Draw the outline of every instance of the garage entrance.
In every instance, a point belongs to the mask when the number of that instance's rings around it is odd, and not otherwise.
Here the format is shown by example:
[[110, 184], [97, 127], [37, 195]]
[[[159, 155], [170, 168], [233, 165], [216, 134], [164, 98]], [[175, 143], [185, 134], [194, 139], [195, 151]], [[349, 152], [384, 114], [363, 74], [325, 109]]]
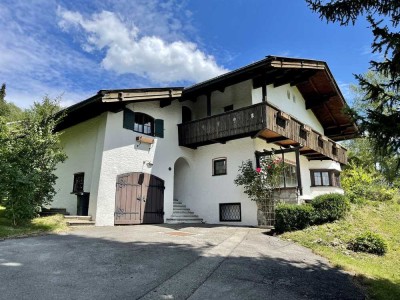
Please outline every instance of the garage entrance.
[[164, 181], [156, 176], [150, 174], [138, 172], [117, 175], [115, 211], [114, 215], [115, 225], [142, 224], [158, 224], [163, 223], [163, 217], [164, 213], [163, 209], [164, 199]]

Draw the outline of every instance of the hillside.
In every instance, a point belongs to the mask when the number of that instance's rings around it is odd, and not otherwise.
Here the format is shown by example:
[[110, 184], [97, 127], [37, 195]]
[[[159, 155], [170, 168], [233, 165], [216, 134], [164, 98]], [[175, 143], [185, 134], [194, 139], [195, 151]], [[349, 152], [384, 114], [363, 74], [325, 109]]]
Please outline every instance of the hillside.
[[[377, 202], [369, 202], [363, 205], [352, 205], [351, 211], [345, 219], [333, 223], [310, 227], [300, 231], [286, 233], [282, 235], [283, 238], [290, 239], [310, 248], [315, 252], [329, 259], [333, 265], [337, 266], [353, 273], [357, 276], [357, 280], [367, 288], [368, 295], [373, 299], [400, 299], [400, 203], [393, 201], [387, 203]], [[389, 250], [384, 256], [353, 252], [346, 249], [346, 242], [359, 233], [367, 230], [380, 234], [387, 241]]]

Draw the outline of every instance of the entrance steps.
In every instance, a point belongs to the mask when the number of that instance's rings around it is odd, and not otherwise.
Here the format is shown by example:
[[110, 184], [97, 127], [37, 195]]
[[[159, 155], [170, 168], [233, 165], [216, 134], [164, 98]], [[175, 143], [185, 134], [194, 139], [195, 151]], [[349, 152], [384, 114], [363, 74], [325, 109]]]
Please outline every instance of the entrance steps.
[[91, 216], [80, 216], [74, 215], [76, 216], [64, 216], [65, 219], [68, 226], [88, 226], [95, 225], [95, 221], [92, 221], [92, 220]]
[[173, 212], [171, 216], [171, 217], [166, 219], [166, 223], [172, 224], [193, 223], [198, 223], [196, 224], [204, 223], [203, 219], [194, 214], [190, 209], [186, 207], [186, 205], [176, 199], [174, 199], [173, 204]]
[[65, 208], [42, 208], [40, 213], [39, 214], [41, 217], [50, 216], [58, 214], [69, 215], [69, 214]]

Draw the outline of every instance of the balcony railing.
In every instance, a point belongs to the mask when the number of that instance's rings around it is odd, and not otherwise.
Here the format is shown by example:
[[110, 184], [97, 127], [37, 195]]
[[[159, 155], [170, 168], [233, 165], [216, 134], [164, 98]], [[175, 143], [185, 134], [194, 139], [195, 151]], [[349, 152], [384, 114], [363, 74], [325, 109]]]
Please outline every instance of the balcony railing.
[[199, 146], [220, 142], [226, 142], [226, 141], [243, 137], [255, 135], [266, 126], [266, 102], [235, 110], [185, 123], [178, 125], [179, 135], [179, 145], [191, 148], [195, 148]]
[[[300, 153], [306, 156], [310, 159], [331, 159], [346, 164], [347, 162], [346, 150], [331, 140], [308, 127], [294, 118], [287, 115], [276, 108], [271, 106], [266, 102], [257, 104], [216, 115], [192, 121], [178, 125], [179, 135], [179, 145], [195, 149], [197, 147], [215, 143], [223, 143], [230, 140], [251, 136], [257, 136], [284, 146], [295, 145], [304, 145]], [[269, 139], [271, 132], [275, 138]]]

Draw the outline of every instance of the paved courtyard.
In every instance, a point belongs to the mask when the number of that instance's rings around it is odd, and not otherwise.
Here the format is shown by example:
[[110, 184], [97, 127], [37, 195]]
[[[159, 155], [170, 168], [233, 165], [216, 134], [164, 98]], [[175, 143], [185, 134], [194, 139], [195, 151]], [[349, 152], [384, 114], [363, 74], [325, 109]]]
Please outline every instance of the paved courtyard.
[[67, 233], [28, 238], [0, 241], [0, 299], [220, 299], [365, 299], [360, 291], [353, 285], [351, 277], [330, 266], [325, 259], [313, 254], [310, 250], [265, 234], [266, 230], [254, 228], [215, 226], [167, 225], [140, 225], [136, 226], [98, 227], [79, 228]]

